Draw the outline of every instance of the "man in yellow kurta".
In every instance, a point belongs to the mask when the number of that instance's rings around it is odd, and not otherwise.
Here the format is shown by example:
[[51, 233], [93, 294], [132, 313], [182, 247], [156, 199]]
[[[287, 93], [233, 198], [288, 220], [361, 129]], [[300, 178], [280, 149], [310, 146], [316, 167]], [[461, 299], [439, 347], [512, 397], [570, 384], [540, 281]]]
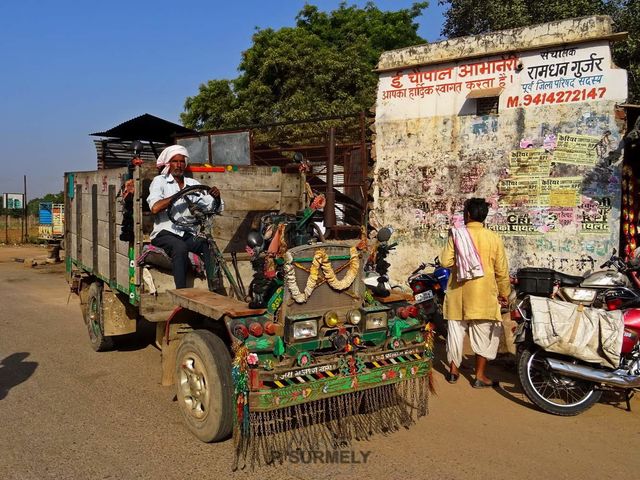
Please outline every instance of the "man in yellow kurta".
[[464, 220], [470, 237], [478, 252], [484, 273], [482, 277], [459, 281], [456, 269], [456, 255], [453, 237], [449, 235], [448, 242], [440, 256], [441, 266], [453, 268], [449, 281], [444, 303], [444, 318], [448, 320], [447, 359], [450, 365], [450, 372], [446, 379], [451, 383], [455, 383], [459, 377], [459, 368], [462, 360], [463, 342], [466, 331], [468, 330], [472, 349], [476, 355], [476, 379], [473, 385], [476, 389], [498, 385], [484, 374], [488, 360], [493, 360], [496, 356], [502, 329], [500, 307], [500, 301], [505, 302], [510, 292], [510, 285], [507, 260], [502, 239], [495, 233], [483, 227], [483, 223], [488, 213], [488, 203], [479, 197], [466, 200], [464, 208]]

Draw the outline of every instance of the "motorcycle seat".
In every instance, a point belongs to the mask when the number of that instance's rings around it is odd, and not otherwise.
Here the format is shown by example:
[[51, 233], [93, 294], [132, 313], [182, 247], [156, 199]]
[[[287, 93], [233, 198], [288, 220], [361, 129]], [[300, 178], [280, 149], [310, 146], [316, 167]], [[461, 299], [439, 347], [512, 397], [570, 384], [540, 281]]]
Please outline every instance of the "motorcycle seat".
[[578, 286], [584, 280], [584, 276], [578, 276], [570, 275], [560, 272], [556, 271], [555, 274], [556, 280], [563, 286]]

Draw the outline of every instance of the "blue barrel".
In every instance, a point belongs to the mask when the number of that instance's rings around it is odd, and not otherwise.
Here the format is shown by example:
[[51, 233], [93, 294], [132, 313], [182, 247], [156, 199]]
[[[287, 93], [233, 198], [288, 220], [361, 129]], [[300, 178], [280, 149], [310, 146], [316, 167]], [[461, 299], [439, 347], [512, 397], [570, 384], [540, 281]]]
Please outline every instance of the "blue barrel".
[[40, 202], [39, 207], [39, 224], [44, 225], [52, 225], [53, 221], [52, 210], [52, 202]]

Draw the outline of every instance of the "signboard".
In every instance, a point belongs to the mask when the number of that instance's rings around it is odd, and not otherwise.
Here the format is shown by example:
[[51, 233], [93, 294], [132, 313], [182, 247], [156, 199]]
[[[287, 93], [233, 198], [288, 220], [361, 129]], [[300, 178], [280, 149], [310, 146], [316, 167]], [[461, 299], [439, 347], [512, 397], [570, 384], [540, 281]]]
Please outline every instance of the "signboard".
[[[387, 122], [398, 119], [419, 118], [453, 115], [476, 115], [476, 98], [489, 97], [499, 97], [499, 111], [516, 108], [534, 108], [539, 106], [607, 100], [626, 101], [627, 83], [626, 71], [615, 66], [612, 61], [608, 41], [596, 41], [574, 46], [566, 46], [549, 49], [521, 52], [517, 56], [508, 54], [478, 59], [462, 59], [456, 62], [405, 68], [381, 73], [379, 79], [376, 114], [379, 121]], [[567, 153], [564, 157], [567, 164], [590, 165], [591, 157], [589, 139], [572, 134], [564, 143]]]
[[11, 210], [22, 210], [24, 207], [24, 194], [20, 193], [4, 193], [3, 196], [3, 204], [4, 208]]

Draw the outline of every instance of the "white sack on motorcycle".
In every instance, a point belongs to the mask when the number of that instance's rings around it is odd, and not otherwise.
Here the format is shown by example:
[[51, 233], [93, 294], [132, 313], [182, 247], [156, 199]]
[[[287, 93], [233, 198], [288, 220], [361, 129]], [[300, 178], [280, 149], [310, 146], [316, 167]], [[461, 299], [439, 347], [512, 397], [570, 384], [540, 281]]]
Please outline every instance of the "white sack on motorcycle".
[[600, 309], [588, 308], [570, 303], [542, 297], [530, 296], [532, 312], [532, 330], [534, 342], [547, 351], [571, 356], [584, 361], [615, 368], [619, 365], [622, 345], [624, 326], [622, 311], [607, 311]]

